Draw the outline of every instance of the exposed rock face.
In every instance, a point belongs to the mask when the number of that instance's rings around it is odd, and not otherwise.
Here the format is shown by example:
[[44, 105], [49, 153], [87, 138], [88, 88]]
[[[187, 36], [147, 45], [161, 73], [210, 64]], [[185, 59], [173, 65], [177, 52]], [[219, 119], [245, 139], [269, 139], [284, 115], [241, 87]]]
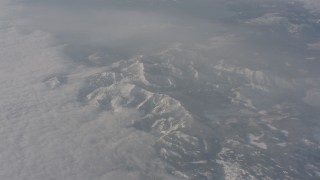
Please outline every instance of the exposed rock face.
[[[236, 66], [220, 61], [209, 66], [202, 66], [201, 61], [196, 63], [181, 54], [189, 54], [193, 59], [202, 58], [192, 50], [172, 48], [162, 52], [155, 56], [146, 57], [138, 56], [132, 59], [120, 61], [108, 66], [104, 72], [92, 75], [87, 78], [87, 83], [90, 87], [86, 94], [86, 102], [103, 110], [116, 112], [126, 108], [133, 108], [141, 113], [141, 118], [133, 120], [130, 126], [139, 130], [147, 132], [158, 139], [155, 143], [154, 147], [162, 161], [166, 163], [166, 168], [171, 174], [184, 179], [209, 179], [222, 177], [223, 170], [227, 179], [254, 179], [264, 177], [274, 178], [279, 177], [288, 178], [297, 176], [296, 170], [286, 174], [282, 174], [272, 167], [278, 166], [288, 171], [289, 165], [283, 162], [276, 161], [277, 154], [270, 155], [274, 158], [269, 161], [265, 155], [270, 151], [281, 151], [294, 145], [284, 141], [291, 136], [287, 128], [279, 123], [286, 121], [298, 121], [300, 114], [289, 113], [294, 108], [294, 104], [280, 104], [272, 106], [277, 100], [272, 98], [285, 90], [292, 91], [303, 89], [310, 81], [309, 79], [290, 79], [272, 74], [271, 72]], [[252, 155], [260, 159], [258, 165], [244, 163], [241, 159], [250, 159]], [[202, 100], [198, 108], [189, 102], [196, 103], [198, 99]], [[203, 96], [211, 99], [204, 101]], [[229, 106], [230, 112], [225, 109]], [[216, 102], [220, 102], [218, 108]], [[295, 158], [291, 156], [287, 158]]]

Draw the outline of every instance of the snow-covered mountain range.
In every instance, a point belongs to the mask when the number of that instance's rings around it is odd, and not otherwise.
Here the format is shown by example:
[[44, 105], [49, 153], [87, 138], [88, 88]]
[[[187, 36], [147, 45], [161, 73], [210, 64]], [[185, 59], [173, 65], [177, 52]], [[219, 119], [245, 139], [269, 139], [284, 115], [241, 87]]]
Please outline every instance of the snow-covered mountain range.
[[320, 20], [317, 1], [309, 0], [227, 0], [158, 0], [94, 1], [46, 0], [0, 0], [0, 179], [50, 180], [54, 179], [81, 180], [152, 180], [163, 180], [264, 179], [320, 179], [320, 111], [320, 83], [319, 64]]

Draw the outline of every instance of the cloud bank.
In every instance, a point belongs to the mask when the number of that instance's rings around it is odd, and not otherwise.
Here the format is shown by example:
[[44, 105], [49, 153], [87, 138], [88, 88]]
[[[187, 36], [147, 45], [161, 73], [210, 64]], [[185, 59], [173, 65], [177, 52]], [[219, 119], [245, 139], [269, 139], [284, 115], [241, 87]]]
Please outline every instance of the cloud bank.
[[128, 127], [134, 119], [139, 118], [139, 113], [134, 110], [127, 109], [116, 113], [102, 112], [91, 106], [84, 105], [77, 101], [77, 94], [87, 73], [94, 73], [95, 70], [76, 64], [68, 59], [64, 52], [65, 45], [59, 45], [51, 35], [42, 31], [25, 31], [32, 29], [29, 24], [11, 10], [15, 8], [17, 4], [0, 0], [0, 20], [5, 23], [0, 23], [0, 54], [1, 58], [0, 65], [0, 112], [1, 116], [0, 127], [1, 140], [0, 145], [0, 179], [18, 180], [22, 179], [39, 180], [60, 179], [77, 180], [108, 179], [112, 180], [121, 179], [150, 179], [156, 177], [162, 179], [178, 179], [167, 174], [161, 161], [155, 157], [153, 137], [141, 131]]

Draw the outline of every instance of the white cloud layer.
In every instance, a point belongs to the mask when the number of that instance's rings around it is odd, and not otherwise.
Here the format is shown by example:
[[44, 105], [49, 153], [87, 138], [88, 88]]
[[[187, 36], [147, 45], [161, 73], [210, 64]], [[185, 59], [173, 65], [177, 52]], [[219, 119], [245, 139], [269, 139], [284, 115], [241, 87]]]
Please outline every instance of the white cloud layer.
[[0, 179], [21, 180], [50, 180], [54, 179], [77, 180], [105, 180], [130, 179], [134, 180], [149, 179], [153, 176], [166, 179], [175, 179], [164, 172], [162, 162], [156, 158], [153, 146], [154, 138], [143, 132], [128, 127], [131, 121], [139, 117], [139, 113], [132, 110], [126, 110], [116, 113], [100, 112], [92, 107], [81, 105], [77, 100], [77, 93], [81, 84], [81, 79], [86, 75], [80, 72], [92, 72], [88, 69], [70, 62], [63, 53], [63, 46], [58, 45], [48, 33], [38, 31], [24, 32], [21, 28], [29, 29], [27, 24], [17, 23], [24, 19], [12, 13], [11, 8], [16, 8], [10, 3], [0, 0], [0, 21], [5, 23], [0, 23], [0, 100], [0, 112], [1, 116], [0, 125]]
[[156, 11], [150, 11], [133, 9], [119, 8], [111, 8], [105, 7], [98, 9], [84, 8], [81, 10], [74, 8], [65, 8], [61, 7], [36, 5], [25, 8], [24, 15], [30, 18], [35, 27], [60, 36], [76, 45], [85, 43], [90, 45], [101, 46], [109, 48], [120, 49], [124, 52], [132, 52], [144, 54], [149, 54], [176, 42], [191, 43], [210, 38], [211, 32], [223, 32], [221, 24], [217, 23], [208, 22], [190, 17], [185, 17], [180, 14], [171, 12], [167, 14]]

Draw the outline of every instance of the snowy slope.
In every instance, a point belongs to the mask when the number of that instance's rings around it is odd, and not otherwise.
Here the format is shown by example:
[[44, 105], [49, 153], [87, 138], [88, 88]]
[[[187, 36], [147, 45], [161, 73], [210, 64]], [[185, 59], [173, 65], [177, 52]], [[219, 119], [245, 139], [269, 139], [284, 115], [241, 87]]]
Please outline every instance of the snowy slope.
[[[148, 31], [153, 23], [149, 36], [155, 34], [153, 42], [162, 40], [158, 34], [169, 34], [173, 37], [181, 33], [187, 40], [182, 42], [166, 43], [148, 53], [130, 52], [123, 56], [108, 56], [110, 44], [96, 51], [93, 45], [88, 51], [89, 45], [105, 42], [93, 40], [89, 43], [77, 36], [76, 43], [84, 41], [84, 48], [75, 49], [73, 54], [81, 54], [73, 58], [68, 54], [74, 42], [64, 45], [58, 35], [38, 30], [31, 19], [22, 17], [27, 2], [0, 0], [0, 135], [0, 179], [27, 180], [76, 179], [74, 180], [171, 179], [209, 180], [214, 179], [318, 179], [320, 175], [319, 163], [320, 141], [319, 115], [320, 79], [316, 68], [319, 57], [316, 51], [318, 39], [313, 39], [303, 33], [308, 32], [318, 35], [315, 8], [315, 1], [301, 1], [303, 6], [291, 4], [278, 8], [292, 7], [311, 9], [312, 18], [298, 21], [292, 11], [275, 13], [279, 2], [259, 1], [256, 7], [262, 12], [251, 11], [234, 1], [226, 1], [225, 8], [233, 12], [215, 20], [215, 24], [211, 24], [211, 17], [202, 19], [200, 15], [190, 19], [188, 9], [181, 14], [187, 13], [190, 21], [174, 24], [163, 16], [147, 17], [148, 13], [125, 13], [149, 21], [132, 25], [137, 29], [124, 40], [119, 38], [131, 30], [117, 21], [112, 21], [111, 32], [121, 28], [117, 38], [105, 38], [114, 42], [132, 45], [128, 40], [138, 34], [142, 37], [140, 30]], [[148, 2], [147, 7], [155, 7], [159, 4], [181, 8], [184, 1], [161, 1]], [[196, 34], [180, 30], [185, 29], [211, 34], [206, 30], [218, 26], [209, 40], [205, 35], [197, 38]], [[125, 2], [115, 5], [121, 7], [133, 2], [132, 8], [147, 3], [143, 0]], [[280, 47], [269, 47], [268, 38], [273, 41], [279, 38]], [[84, 35], [95, 31], [83, 32], [76, 26], [70, 29], [61, 27]], [[196, 9], [215, 3], [204, 0]], [[154, 24], [154, 19], [161, 25], [167, 24], [165, 31]], [[180, 25], [179, 32], [169, 33], [171, 28]], [[81, 15], [79, 27], [87, 26]], [[113, 10], [110, 14], [118, 15], [125, 11], [121, 9], [120, 13]], [[191, 1], [185, 1], [186, 4], [198, 4]], [[242, 0], [245, 5], [253, 1]], [[193, 42], [189, 35], [198, 40]], [[196, 23], [200, 19], [207, 22]], [[53, 27], [60, 23], [52, 22]], [[125, 20], [126, 16], [117, 19]], [[105, 33], [102, 29], [99, 36]]]

